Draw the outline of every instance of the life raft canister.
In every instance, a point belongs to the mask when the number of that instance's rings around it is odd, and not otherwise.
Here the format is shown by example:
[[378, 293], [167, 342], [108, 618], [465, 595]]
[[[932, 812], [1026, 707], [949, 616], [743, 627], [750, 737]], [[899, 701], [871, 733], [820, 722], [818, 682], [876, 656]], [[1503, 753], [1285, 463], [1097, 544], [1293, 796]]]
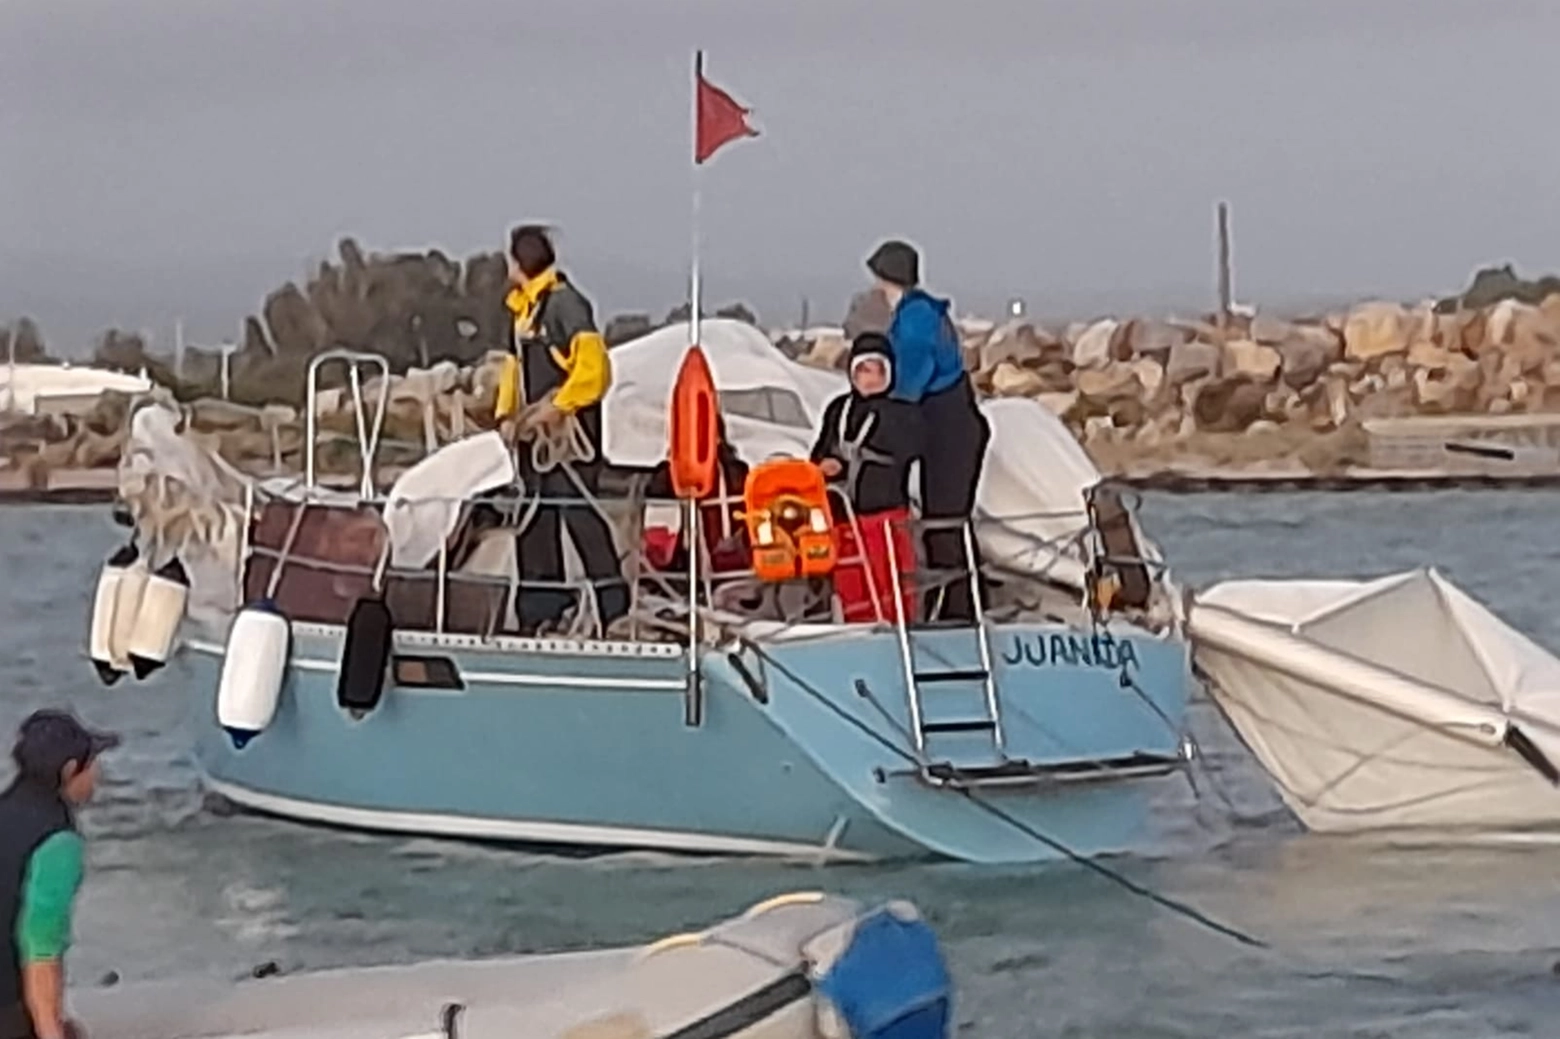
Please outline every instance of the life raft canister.
[[674, 384], [669, 414], [669, 475], [675, 496], [685, 500], [706, 499], [715, 493], [718, 482], [719, 406], [713, 376], [702, 348], [694, 344], [686, 351]]
[[241, 749], [270, 725], [278, 708], [290, 651], [291, 625], [271, 600], [262, 600], [246, 606], [236, 614], [229, 633], [218, 687], [216, 708], [218, 724], [228, 735], [235, 748]]
[[748, 529], [754, 571], [760, 580], [772, 582], [829, 576], [837, 562], [833, 519], [825, 478], [820, 468], [810, 460], [783, 458], [767, 461], [749, 471], [744, 488], [744, 520]]
[[148, 577], [127, 647], [128, 658], [137, 679], [144, 679], [165, 665], [172, 651], [188, 600], [190, 585], [188, 574], [178, 558], [174, 557]]

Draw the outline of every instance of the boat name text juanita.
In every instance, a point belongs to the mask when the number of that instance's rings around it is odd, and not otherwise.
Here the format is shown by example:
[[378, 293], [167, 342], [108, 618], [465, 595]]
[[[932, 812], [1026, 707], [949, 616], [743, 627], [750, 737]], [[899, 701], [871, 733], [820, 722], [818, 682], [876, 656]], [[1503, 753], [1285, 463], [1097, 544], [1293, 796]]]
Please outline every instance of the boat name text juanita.
[[1036, 667], [1061, 665], [1116, 670], [1129, 668], [1136, 669], [1141, 666], [1132, 641], [1107, 635], [1096, 635], [1086, 638], [1074, 635], [1052, 634], [1015, 634], [1002, 654], [1003, 661], [1010, 666], [1026, 665]]

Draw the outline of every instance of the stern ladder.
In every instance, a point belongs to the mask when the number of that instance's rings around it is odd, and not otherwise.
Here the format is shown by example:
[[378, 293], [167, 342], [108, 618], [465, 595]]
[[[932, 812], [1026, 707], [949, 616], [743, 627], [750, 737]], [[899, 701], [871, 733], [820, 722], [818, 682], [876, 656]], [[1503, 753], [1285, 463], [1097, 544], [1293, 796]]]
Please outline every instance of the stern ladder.
[[[966, 633], [974, 645], [975, 665], [940, 669], [927, 668], [917, 656], [917, 637], [903, 608], [896, 611], [895, 624], [906, 689], [911, 736], [923, 777], [938, 782], [967, 769], [980, 772], [1007, 763], [1002, 715], [993, 669], [988, 626], [983, 599], [972, 524], [967, 520], [961, 522], [965, 574], [971, 597], [973, 623], [961, 622], [958, 626], [936, 629]], [[932, 690], [968, 689], [977, 684], [981, 689], [982, 709], [967, 716], [927, 721], [927, 693]], [[946, 757], [928, 752], [929, 737], [987, 733], [987, 740], [981, 742], [980, 764], [935, 759]], [[887, 539], [893, 597], [896, 603], [903, 603], [902, 584], [894, 537]]]

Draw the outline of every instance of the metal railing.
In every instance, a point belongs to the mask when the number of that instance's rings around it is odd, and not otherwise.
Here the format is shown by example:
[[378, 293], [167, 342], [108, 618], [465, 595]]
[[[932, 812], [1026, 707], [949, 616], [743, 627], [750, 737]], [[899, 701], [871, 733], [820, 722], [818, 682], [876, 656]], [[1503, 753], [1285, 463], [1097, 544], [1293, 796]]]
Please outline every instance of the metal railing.
[[[378, 452], [389, 398], [391, 369], [386, 359], [380, 355], [340, 349], [323, 352], [311, 359], [307, 372], [305, 411], [305, 486], [312, 490], [316, 485], [316, 453], [317, 437], [318, 377], [321, 367], [333, 361], [342, 361], [347, 365], [348, 387], [351, 393], [361, 467], [360, 494], [363, 498], [373, 498], [375, 493], [374, 467]], [[365, 400], [360, 369], [365, 365], [376, 367], [379, 373], [379, 395], [371, 424], [369, 418], [369, 403]]]

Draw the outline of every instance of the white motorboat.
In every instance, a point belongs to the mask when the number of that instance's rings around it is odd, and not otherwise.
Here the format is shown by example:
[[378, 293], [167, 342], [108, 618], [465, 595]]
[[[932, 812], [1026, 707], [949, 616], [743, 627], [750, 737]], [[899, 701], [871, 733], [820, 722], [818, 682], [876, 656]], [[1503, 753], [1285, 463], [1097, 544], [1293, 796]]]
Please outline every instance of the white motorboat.
[[1231, 580], [1194, 596], [1186, 619], [1195, 662], [1214, 700], [1275, 783], [1288, 806], [1313, 832], [1375, 832], [1400, 838], [1560, 840], [1560, 660], [1517, 631], [1430, 568], [1364, 581], [1298, 580]]

